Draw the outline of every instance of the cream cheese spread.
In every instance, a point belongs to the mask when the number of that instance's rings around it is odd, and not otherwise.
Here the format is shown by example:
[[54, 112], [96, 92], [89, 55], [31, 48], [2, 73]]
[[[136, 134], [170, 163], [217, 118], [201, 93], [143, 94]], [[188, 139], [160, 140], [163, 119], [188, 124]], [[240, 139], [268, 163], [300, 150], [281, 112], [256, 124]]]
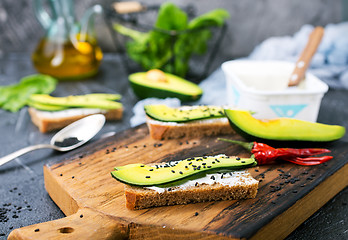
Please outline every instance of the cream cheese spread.
[[106, 113], [107, 111], [108, 110], [89, 108], [74, 108], [70, 109], [67, 109], [59, 111], [43, 111], [35, 109], [40, 118], [46, 118], [46, 119], [50, 118], [52, 119], [70, 117], [84, 115], [88, 115], [100, 113]]

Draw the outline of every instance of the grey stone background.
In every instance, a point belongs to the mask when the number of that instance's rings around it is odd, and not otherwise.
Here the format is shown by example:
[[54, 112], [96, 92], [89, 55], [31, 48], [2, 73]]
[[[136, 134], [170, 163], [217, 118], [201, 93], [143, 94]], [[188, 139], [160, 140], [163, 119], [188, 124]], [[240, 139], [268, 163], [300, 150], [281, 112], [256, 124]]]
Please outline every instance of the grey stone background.
[[[234, 0], [171, 0], [180, 6], [188, 4], [194, 4], [199, 15], [215, 8], [224, 8], [229, 11], [231, 16], [228, 22], [228, 31], [224, 38], [219, 58], [223, 60], [248, 55], [258, 43], [272, 36], [278, 36], [291, 35], [298, 31], [303, 24], [321, 25], [324, 26], [330, 23], [337, 23], [347, 17], [347, 11], [342, 9], [347, 7], [347, 0]], [[9, 52], [32, 52], [40, 37], [45, 33], [33, 14], [33, 0], [0, 0], [0, 55]], [[116, 50], [115, 45], [106, 24], [102, 17], [96, 17], [96, 24], [99, 42], [104, 52], [111, 52]], [[75, 11], [78, 20], [89, 6], [98, 3], [108, 6], [115, 1], [111, 0], [75, 0]], [[165, 0], [142, 0], [143, 4], [160, 4]]]

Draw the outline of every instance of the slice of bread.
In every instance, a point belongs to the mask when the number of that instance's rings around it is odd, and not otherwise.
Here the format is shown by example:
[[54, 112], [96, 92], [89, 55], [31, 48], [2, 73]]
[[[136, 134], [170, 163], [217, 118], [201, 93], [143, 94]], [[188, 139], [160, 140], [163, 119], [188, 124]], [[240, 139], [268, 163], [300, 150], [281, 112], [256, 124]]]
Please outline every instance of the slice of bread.
[[193, 138], [196, 137], [213, 136], [225, 134], [231, 134], [235, 133], [235, 132], [230, 125], [227, 118], [217, 118], [198, 120], [183, 123], [169, 122], [163, 122], [150, 118], [148, 115], [146, 122], [149, 129], [150, 134], [152, 138], [157, 140], [174, 139], [178, 138], [187, 137]]
[[164, 188], [156, 187], [143, 187], [127, 185], [124, 186], [125, 191], [126, 207], [131, 210], [142, 209], [153, 207], [194, 203], [212, 201], [242, 199], [255, 198], [257, 193], [258, 185], [258, 181], [253, 178], [247, 170], [237, 171], [209, 174], [205, 177], [188, 181], [183, 184], [176, 186], [172, 186]]
[[80, 119], [90, 115], [100, 113], [106, 116], [106, 120], [121, 120], [123, 113], [123, 108], [108, 110], [97, 109], [81, 108], [77, 108], [58, 111], [51, 112], [38, 110], [32, 107], [29, 107], [28, 110], [31, 117], [32, 122], [39, 128], [40, 132], [44, 133], [49, 132], [54, 130], [58, 130]]

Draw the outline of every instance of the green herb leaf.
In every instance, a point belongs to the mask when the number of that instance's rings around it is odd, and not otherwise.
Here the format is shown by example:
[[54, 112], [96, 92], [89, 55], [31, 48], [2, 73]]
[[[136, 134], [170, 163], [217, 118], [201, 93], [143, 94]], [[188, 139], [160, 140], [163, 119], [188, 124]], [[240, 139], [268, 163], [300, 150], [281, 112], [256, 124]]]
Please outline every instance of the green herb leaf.
[[193, 54], [204, 54], [207, 50], [207, 41], [211, 38], [212, 34], [210, 27], [221, 27], [230, 14], [224, 9], [217, 9], [197, 17], [189, 22], [187, 14], [171, 2], [167, 2], [162, 4], [159, 10], [157, 19], [154, 25], [154, 29], [146, 33], [141, 32], [116, 24], [114, 25], [114, 29], [120, 33], [133, 39], [128, 41], [126, 45], [127, 52], [129, 57], [142, 66], [144, 70], [157, 69], [183, 77], [185, 76], [189, 68], [189, 60]]
[[48, 94], [52, 92], [55, 88], [57, 83], [57, 80], [51, 76], [39, 74], [23, 77], [18, 84], [11, 85], [7, 86], [0, 86], [0, 107], [11, 112], [15, 112], [19, 110], [26, 105], [27, 105], [29, 98], [32, 94], [39, 93]]

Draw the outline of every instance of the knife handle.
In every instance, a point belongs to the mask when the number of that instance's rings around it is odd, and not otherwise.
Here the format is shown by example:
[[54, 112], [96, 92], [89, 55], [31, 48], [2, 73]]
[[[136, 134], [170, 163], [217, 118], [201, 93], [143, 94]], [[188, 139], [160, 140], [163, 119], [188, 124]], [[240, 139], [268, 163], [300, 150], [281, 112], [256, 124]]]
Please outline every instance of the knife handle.
[[24, 240], [34, 239], [38, 240], [57, 239], [67, 240], [71, 239], [96, 239], [100, 240], [113, 239], [127, 239], [128, 233], [127, 224], [123, 223], [122, 219], [104, 214], [100, 212], [94, 211], [88, 208], [82, 208], [76, 213], [61, 219], [37, 224], [13, 230], [9, 235], [8, 240], [15, 240], [19, 239]]
[[302, 52], [299, 59], [297, 60], [294, 71], [292, 73], [289, 80], [288, 86], [295, 86], [297, 85], [304, 79], [306, 71], [310, 64], [311, 60], [313, 56], [316, 52], [319, 45], [324, 34], [324, 28], [319, 26], [314, 29], [310, 35], [305, 48]]

